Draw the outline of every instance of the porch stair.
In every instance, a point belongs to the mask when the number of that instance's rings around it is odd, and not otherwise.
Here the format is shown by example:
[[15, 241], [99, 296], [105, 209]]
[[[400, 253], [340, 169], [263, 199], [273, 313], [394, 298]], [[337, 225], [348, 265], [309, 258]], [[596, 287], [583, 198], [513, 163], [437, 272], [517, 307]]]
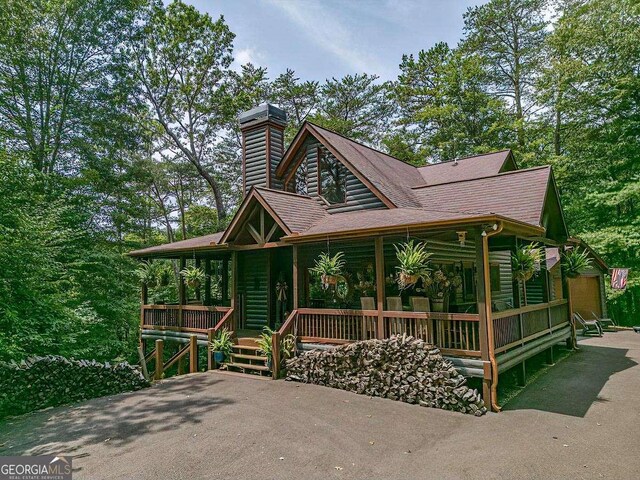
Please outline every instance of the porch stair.
[[239, 371], [243, 373], [256, 375], [270, 374], [271, 370], [267, 365], [267, 357], [259, 354], [259, 349], [253, 337], [241, 337], [236, 339], [236, 343], [232, 348], [232, 352], [230, 355], [230, 361], [224, 364], [226, 369], [230, 371]]

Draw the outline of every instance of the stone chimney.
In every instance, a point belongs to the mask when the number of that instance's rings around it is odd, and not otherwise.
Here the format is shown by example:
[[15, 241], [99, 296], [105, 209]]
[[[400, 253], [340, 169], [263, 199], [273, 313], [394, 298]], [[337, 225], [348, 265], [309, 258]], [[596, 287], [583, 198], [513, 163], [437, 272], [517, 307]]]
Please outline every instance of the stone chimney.
[[276, 189], [282, 189], [282, 181], [275, 176], [275, 171], [284, 153], [284, 129], [286, 125], [286, 112], [270, 104], [264, 104], [241, 114], [238, 118], [242, 135], [243, 187], [243, 195], [247, 193], [252, 186], [258, 186]]

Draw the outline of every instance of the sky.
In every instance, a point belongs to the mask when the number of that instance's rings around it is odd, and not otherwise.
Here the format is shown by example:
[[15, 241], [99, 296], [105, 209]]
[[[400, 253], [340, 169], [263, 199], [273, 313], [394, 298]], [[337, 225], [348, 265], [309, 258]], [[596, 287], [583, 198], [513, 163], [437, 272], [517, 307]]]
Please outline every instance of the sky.
[[293, 69], [302, 80], [322, 80], [363, 72], [380, 75], [381, 80], [392, 80], [397, 77], [402, 55], [428, 49], [441, 40], [454, 47], [463, 34], [463, 14], [469, 6], [481, 4], [482, 0], [223, 0], [184, 0], [215, 18], [223, 15], [232, 32], [236, 34], [234, 45], [235, 66], [249, 62], [266, 68], [271, 79], [289, 68]]

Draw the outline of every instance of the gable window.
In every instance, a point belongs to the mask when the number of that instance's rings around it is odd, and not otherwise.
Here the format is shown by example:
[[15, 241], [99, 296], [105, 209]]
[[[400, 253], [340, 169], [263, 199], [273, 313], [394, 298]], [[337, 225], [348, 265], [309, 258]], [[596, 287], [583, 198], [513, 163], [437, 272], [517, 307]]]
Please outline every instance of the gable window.
[[318, 147], [318, 193], [325, 201], [331, 205], [341, 204], [346, 203], [346, 186], [347, 170], [342, 163], [328, 153]]
[[299, 164], [296, 168], [295, 173], [290, 176], [285, 186], [285, 190], [289, 192], [296, 193], [300, 195], [308, 196], [308, 188], [307, 177], [308, 173], [306, 156], [303, 156], [299, 162]]

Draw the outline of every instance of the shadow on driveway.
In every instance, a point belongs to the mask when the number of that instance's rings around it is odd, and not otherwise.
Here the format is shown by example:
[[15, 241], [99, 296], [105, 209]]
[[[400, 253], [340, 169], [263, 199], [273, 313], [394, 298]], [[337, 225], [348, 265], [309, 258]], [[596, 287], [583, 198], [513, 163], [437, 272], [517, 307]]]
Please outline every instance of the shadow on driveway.
[[523, 392], [505, 405], [504, 410], [512, 410], [533, 409], [579, 417], [584, 417], [591, 406], [598, 402], [607, 402], [608, 398], [602, 395], [603, 388], [612, 375], [636, 366], [636, 362], [628, 357], [629, 349], [590, 345], [579, 345], [579, 351], [551, 368], [547, 372], [525, 388]]
[[108, 447], [123, 447], [144, 434], [171, 431], [181, 426], [199, 424], [202, 420], [203, 415], [221, 407], [235, 403], [230, 399], [206, 394], [216, 390], [216, 384], [222, 380], [211, 375], [186, 375], [137, 392], [92, 400], [73, 407], [59, 407], [16, 419], [17, 430], [12, 428], [14, 420], [8, 419], [0, 424], [0, 445], [8, 439], [13, 446], [10, 451], [0, 448], [0, 455], [18, 455], [28, 451], [30, 455], [52, 454], [51, 447], [55, 444], [55, 450], [71, 454], [79, 449], [79, 445], [86, 446], [96, 444], [102, 444]]

